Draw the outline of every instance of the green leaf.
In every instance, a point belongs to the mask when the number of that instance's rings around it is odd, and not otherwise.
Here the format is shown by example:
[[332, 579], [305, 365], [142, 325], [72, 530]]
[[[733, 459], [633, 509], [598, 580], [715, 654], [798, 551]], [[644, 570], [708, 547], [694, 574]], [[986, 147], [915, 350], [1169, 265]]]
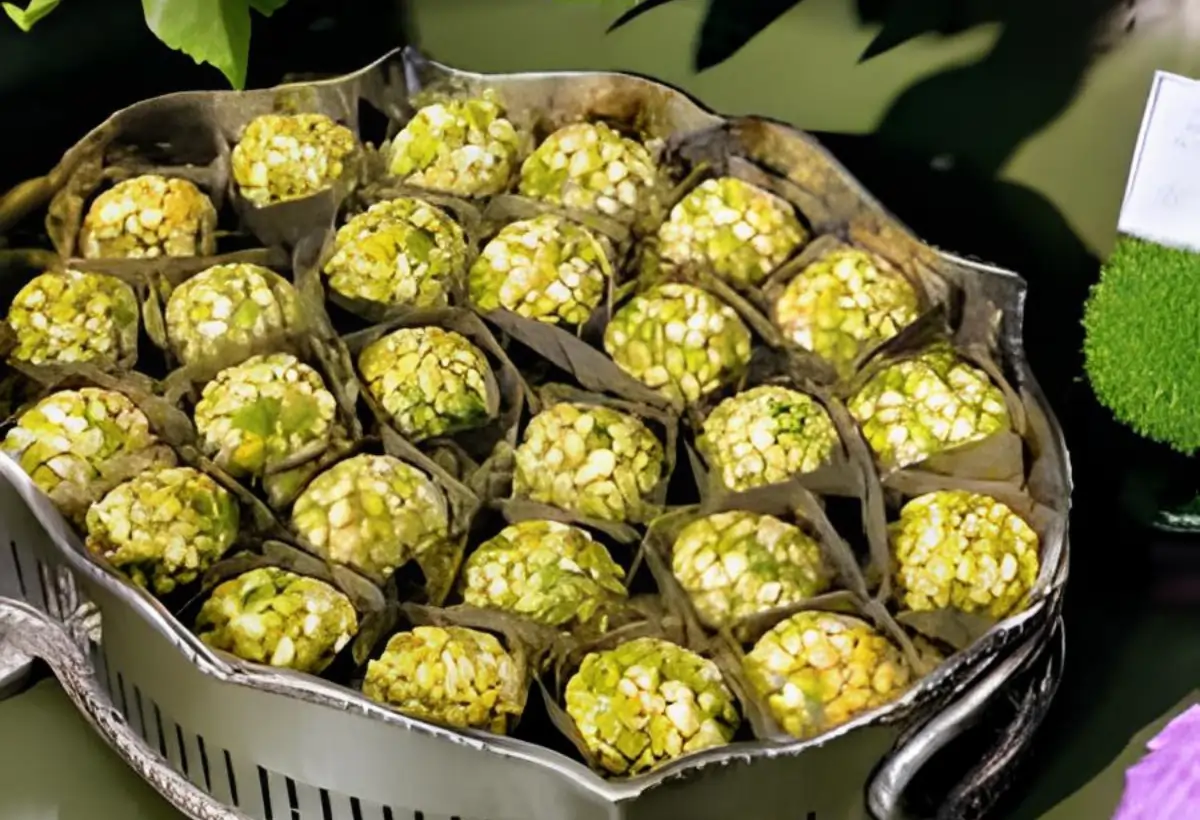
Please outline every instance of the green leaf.
[[[250, 0], [143, 0], [143, 8], [148, 27], [165, 44], [190, 56], [198, 63], [206, 63], [214, 66], [224, 74], [234, 88], [241, 90], [245, 85], [251, 29]], [[255, 5], [279, 5], [278, 0], [255, 0]]]
[[288, 0], [249, 0], [249, 4], [255, 11], [264, 16], [270, 17], [276, 11], [287, 5]]
[[235, 413], [231, 420], [231, 425], [234, 429], [243, 431], [262, 438], [272, 435], [278, 426], [282, 404], [278, 398], [270, 397], [264, 397], [243, 407]]
[[24, 32], [29, 32], [33, 26], [56, 8], [61, 0], [31, 0], [24, 9], [13, 3], [6, 2], [2, 4], [5, 12], [12, 21]]

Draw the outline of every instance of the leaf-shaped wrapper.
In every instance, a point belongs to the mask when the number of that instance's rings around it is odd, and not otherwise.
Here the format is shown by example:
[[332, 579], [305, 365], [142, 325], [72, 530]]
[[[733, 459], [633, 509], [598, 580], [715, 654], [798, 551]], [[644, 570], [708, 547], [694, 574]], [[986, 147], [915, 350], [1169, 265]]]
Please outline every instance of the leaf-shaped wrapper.
[[569, 522], [576, 521], [623, 543], [634, 543], [641, 537], [634, 525], [649, 522], [665, 504], [667, 490], [675, 464], [677, 422], [670, 413], [557, 384], [543, 385], [535, 395], [536, 406], [542, 408], [527, 424], [514, 456], [510, 499], [499, 503], [503, 511], [518, 500], [525, 516], [537, 509], [528, 504], [545, 505], [544, 518]]
[[514, 731], [524, 711], [532, 681], [541, 668], [555, 640], [554, 633], [500, 613], [464, 606], [441, 609], [408, 604], [400, 607], [399, 629], [367, 667], [361, 690], [373, 700], [414, 717], [461, 728], [484, 729], [501, 735]]
[[33, 403], [17, 413], [8, 425], [2, 449], [22, 466], [65, 516], [81, 527], [88, 507], [118, 485], [150, 468], [175, 465], [177, 459], [175, 448], [194, 441], [194, 432], [187, 417], [155, 394], [153, 381], [139, 374], [111, 375], [89, 364], [51, 367], [21, 367], [22, 374], [43, 388]]
[[560, 660], [554, 685], [543, 684], [543, 696], [552, 721], [591, 766], [609, 778], [629, 776], [655, 769], [687, 754], [724, 745], [734, 740], [743, 723], [735, 694], [716, 662], [706, 656], [708, 648], [689, 649], [652, 625], [634, 625], [573, 649]]
[[[355, 669], [365, 662], [378, 638], [388, 630], [395, 619], [379, 589], [364, 578], [345, 568], [331, 566], [285, 542], [265, 541], [252, 552], [242, 552], [217, 563], [203, 578], [200, 593], [177, 613], [209, 646], [250, 662], [294, 669], [348, 683]], [[316, 600], [307, 604], [310, 593]]]
[[866, 599], [866, 585], [850, 547], [836, 532], [813, 495], [797, 484], [784, 484], [723, 496], [702, 505], [674, 509], [652, 522], [641, 549], [667, 604], [684, 620], [693, 643], [704, 641], [705, 630], [727, 630], [741, 638], [754, 629], [753, 624], [782, 611], [794, 611], [841, 589], [861, 599]]
[[500, 444], [514, 445], [525, 398], [525, 381], [481, 320], [469, 311], [457, 308], [414, 310], [405, 316], [347, 337], [346, 345], [357, 362], [365, 399], [381, 425], [385, 425], [416, 444], [465, 482], [477, 480], [474, 474]]

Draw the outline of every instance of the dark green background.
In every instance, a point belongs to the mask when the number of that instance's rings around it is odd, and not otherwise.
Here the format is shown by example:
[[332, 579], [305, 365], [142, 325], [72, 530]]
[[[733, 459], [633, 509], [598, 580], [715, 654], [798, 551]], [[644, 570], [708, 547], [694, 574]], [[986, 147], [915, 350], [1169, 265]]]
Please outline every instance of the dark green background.
[[[1128, 160], [1153, 68], [1192, 73], [1197, 67], [1177, 27], [1147, 32], [1103, 57], [1092, 53], [1089, 34], [1105, 4], [1082, 0], [1061, 4], [1010, 0], [1002, 10], [981, 2], [981, 23], [953, 36], [926, 35], [862, 66], [856, 60], [881, 29], [860, 24], [852, 2], [811, 0], [778, 20], [731, 60], [699, 76], [692, 71], [692, 47], [706, 8], [700, 0], [666, 6], [607, 38], [603, 29], [624, 7], [616, 0], [415, 0], [410, 10], [422, 44], [446, 62], [483, 71], [618, 67], [651, 74], [684, 86], [722, 111], [764, 113], [814, 131], [888, 206], [932, 244], [1016, 269], [1030, 280], [1027, 344], [1036, 371], [1067, 431], [1076, 469], [1072, 577], [1067, 600], [1068, 646], [1067, 679], [1002, 817], [1035, 818], [1107, 765], [1134, 733], [1194, 688], [1199, 679], [1200, 553], [1191, 541], [1155, 536], [1125, 512], [1152, 483], [1189, 477], [1190, 465], [1131, 437], [1096, 406], [1081, 376], [1080, 309], [1111, 239]], [[45, 171], [70, 143], [114, 109], [147, 96], [187, 88], [221, 88], [222, 76], [160, 46], [146, 30], [136, 0], [68, 2], [28, 36], [0, 24], [0, 121], [6, 137], [0, 156], [0, 188]], [[0, 708], [0, 818], [168, 817], [149, 794], [99, 749], [49, 684]], [[361, 66], [404, 39], [405, 15], [383, 0], [294, 0], [286, 11], [255, 29], [250, 83], [268, 85], [289, 72], [336, 72]], [[52, 782], [45, 776], [56, 763], [63, 774]]]

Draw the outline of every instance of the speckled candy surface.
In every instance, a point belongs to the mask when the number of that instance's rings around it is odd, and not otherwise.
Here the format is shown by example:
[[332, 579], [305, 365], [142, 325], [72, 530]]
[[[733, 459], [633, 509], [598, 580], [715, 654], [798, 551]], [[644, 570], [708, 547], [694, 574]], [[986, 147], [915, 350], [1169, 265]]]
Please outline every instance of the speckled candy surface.
[[752, 338], [748, 328], [732, 308], [705, 290], [690, 285], [672, 283], [655, 286], [631, 299], [615, 313], [604, 332], [604, 349], [622, 370], [668, 398], [681, 403], [693, 402], [734, 380], [750, 362]]
[[14, 359], [36, 365], [99, 362], [118, 363], [136, 356], [139, 330], [139, 309], [137, 297], [129, 285], [114, 276], [66, 270], [61, 272], [45, 272], [35, 277], [18, 292], [9, 309], [7, 321], [18, 342], [11, 355]]
[[189, 180], [149, 174], [122, 181], [98, 196], [92, 203], [83, 220], [79, 238], [79, 253], [87, 259], [147, 259], [163, 257], [188, 257], [212, 255], [215, 251], [216, 208], [210, 198]]
[[358, 151], [358, 145], [352, 131], [322, 114], [303, 113], [299, 114], [268, 114], [257, 117], [247, 125], [232, 152], [231, 160], [233, 177], [243, 197], [257, 207], [308, 197], [329, 188], [346, 176], [347, 165]]

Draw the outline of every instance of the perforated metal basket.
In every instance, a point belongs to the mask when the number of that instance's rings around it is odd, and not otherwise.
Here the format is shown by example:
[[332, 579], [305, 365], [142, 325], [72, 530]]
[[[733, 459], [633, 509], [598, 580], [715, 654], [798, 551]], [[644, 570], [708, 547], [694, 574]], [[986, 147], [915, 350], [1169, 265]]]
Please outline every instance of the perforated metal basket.
[[[888, 820], [904, 817], [904, 789], [939, 750], [999, 705], [1027, 703], [999, 718], [1015, 727], [994, 750], [948, 789], [940, 817], [975, 817], [986, 807], [1054, 691], [1061, 659], [1060, 601], [1069, 561], [1065, 527], [1045, 540], [1042, 572], [1032, 604], [935, 671], [889, 709], [865, 716], [811, 741], [786, 744], [743, 743], [687, 757], [653, 773], [622, 782], [607, 781], [572, 759], [519, 740], [440, 728], [377, 706], [349, 690], [311, 677], [239, 664], [209, 651], [158, 604], [91, 560], [74, 532], [13, 461], [0, 456], [0, 695], [16, 690], [34, 657], [43, 659], [84, 714], [120, 755], [180, 810], [192, 818], [278, 820], [595, 820], [623, 818], [717, 820], [740, 816], [763, 820], [843, 820], [870, 816]], [[959, 285], [975, 289], [1002, 310], [1001, 337], [1006, 364], [1039, 412], [1037, 442], [1045, 466], [1069, 489], [1069, 461], [1060, 431], [1026, 363], [1020, 338], [1025, 286], [1020, 277], [996, 268], [942, 253], [941, 260]], [[596, 74], [486, 77], [488, 83], [585, 83]], [[680, 92], [654, 85], [697, 118], [713, 118]], [[783, 130], [810, 150], [818, 150], [807, 136]]]

